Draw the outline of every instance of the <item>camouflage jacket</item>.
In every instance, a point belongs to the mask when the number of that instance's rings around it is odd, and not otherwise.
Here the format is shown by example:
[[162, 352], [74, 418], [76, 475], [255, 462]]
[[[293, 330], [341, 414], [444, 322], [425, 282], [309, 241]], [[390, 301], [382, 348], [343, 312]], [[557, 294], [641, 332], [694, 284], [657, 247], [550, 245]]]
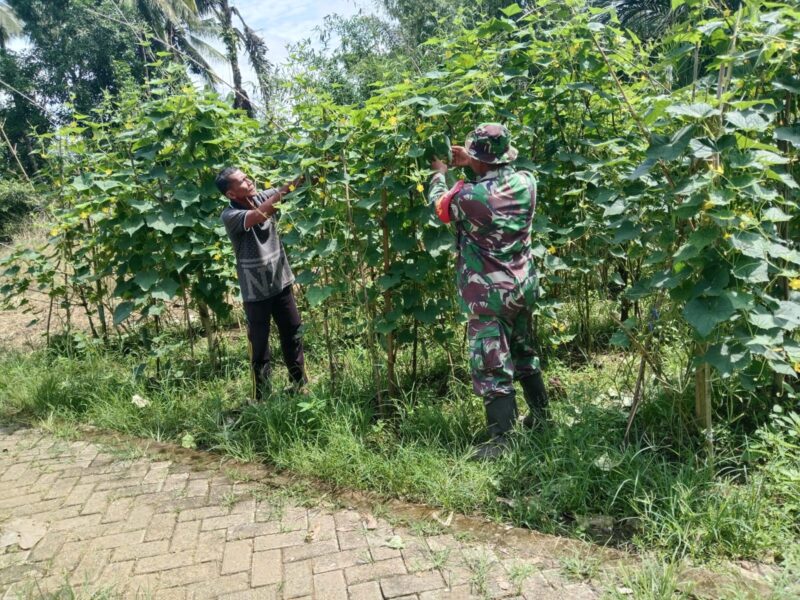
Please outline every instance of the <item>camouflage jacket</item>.
[[[474, 183], [467, 183], [452, 199], [450, 206], [450, 218], [457, 228], [458, 238], [457, 282], [459, 287], [461, 308], [469, 315], [483, 315], [500, 314], [510, 307], [532, 304], [535, 299], [538, 283], [531, 253], [531, 226], [536, 204], [536, 179], [529, 171], [516, 171], [508, 166], [503, 166], [491, 171]], [[429, 200], [434, 202], [448, 191], [444, 174], [436, 173], [430, 183]]]

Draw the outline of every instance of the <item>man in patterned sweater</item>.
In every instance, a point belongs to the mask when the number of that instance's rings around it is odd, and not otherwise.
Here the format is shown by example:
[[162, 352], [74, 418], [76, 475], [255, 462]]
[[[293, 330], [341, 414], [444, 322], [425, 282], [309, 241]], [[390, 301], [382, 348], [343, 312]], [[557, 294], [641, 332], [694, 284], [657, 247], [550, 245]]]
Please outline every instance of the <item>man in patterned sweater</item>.
[[292, 291], [294, 277], [285, 251], [278, 235], [273, 216], [277, 211], [277, 204], [301, 182], [295, 181], [276, 189], [268, 189], [257, 193], [254, 183], [239, 168], [229, 167], [217, 174], [216, 183], [219, 190], [230, 202], [220, 215], [235, 252], [238, 278], [248, 326], [248, 334], [255, 400], [260, 401], [268, 388], [272, 364], [269, 343], [270, 322], [273, 318], [278, 328], [283, 356], [294, 390], [301, 389], [307, 381], [304, 366], [304, 354], [301, 333], [302, 324]]
[[499, 123], [482, 124], [468, 136], [464, 147], [454, 145], [452, 164], [459, 167], [469, 166], [479, 178], [473, 183], [459, 182], [449, 191], [446, 182], [447, 165], [439, 160], [432, 161], [431, 166], [435, 172], [430, 183], [429, 200], [434, 203], [437, 215], [445, 223], [453, 222], [457, 230], [458, 248], [457, 279], [461, 309], [468, 315], [468, 332], [473, 389], [483, 399], [491, 440], [477, 449], [477, 458], [495, 458], [504, 452], [508, 444], [508, 436], [516, 419], [517, 409], [513, 381], [519, 380], [530, 411], [522, 423], [529, 428], [538, 427], [548, 420], [547, 396], [534, 345], [531, 326], [533, 305], [537, 296], [538, 282], [531, 254], [531, 227], [536, 201], [536, 180], [530, 172], [515, 169], [509, 164], [517, 158], [517, 150], [512, 146], [508, 130]]

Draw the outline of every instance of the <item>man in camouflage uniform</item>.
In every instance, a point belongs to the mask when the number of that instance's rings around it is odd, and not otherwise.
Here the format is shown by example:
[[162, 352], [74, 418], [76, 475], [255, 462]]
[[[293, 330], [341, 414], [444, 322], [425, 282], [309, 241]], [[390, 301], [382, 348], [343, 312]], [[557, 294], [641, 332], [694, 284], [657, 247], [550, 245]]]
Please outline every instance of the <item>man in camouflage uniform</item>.
[[464, 147], [453, 146], [453, 166], [470, 166], [479, 178], [473, 183], [459, 182], [449, 191], [445, 177], [447, 165], [436, 159], [431, 164], [434, 174], [430, 182], [429, 200], [435, 204], [437, 214], [444, 223], [452, 221], [457, 229], [458, 251], [457, 279], [461, 308], [469, 316], [468, 331], [473, 388], [476, 394], [483, 398], [491, 440], [476, 451], [479, 458], [494, 458], [505, 450], [517, 413], [513, 381], [519, 380], [530, 411], [522, 423], [529, 428], [538, 427], [548, 419], [546, 391], [534, 347], [531, 325], [533, 304], [537, 296], [538, 282], [531, 253], [531, 227], [536, 201], [536, 181], [532, 173], [515, 169], [509, 165], [517, 156], [517, 150], [512, 146], [508, 130], [500, 124], [482, 124], [468, 136]]

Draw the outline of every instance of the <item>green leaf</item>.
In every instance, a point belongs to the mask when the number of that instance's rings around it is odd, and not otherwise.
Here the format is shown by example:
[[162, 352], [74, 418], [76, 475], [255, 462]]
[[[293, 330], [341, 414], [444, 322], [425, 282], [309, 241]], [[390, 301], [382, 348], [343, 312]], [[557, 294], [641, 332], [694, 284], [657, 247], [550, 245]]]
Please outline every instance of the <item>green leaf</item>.
[[800, 125], [794, 125], [792, 126], [776, 128], [775, 133], [775, 139], [788, 142], [797, 148], [800, 148]]
[[719, 110], [706, 103], [697, 103], [695, 104], [680, 104], [671, 106], [666, 109], [668, 113], [672, 114], [674, 116], [684, 116], [696, 119], [703, 119], [721, 114]]
[[168, 301], [175, 297], [181, 285], [172, 278], [165, 278], [160, 281], [150, 289], [150, 294], [152, 298], [165, 301]]
[[454, 237], [446, 227], [437, 227], [435, 228], [427, 228], [423, 234], [423, 239], [424, 245], [429, 254], [434, 258], [451, 251], [454, 246]]
[[133, 280], [142, 290], [147, 291], [159, 280], [159, 275], [155, 271], [147, 270], [140, 270], [135, 276]]
[[512, 17], [522, 12], [523, 12], [522, 8], [516, 3], [504, 8], [500, 11], [508, 17]]
[[769, 266], [767, 261], [762, 259], [740, 257], [736, 261], [734, 266], [731, 271], [735, 278], [751, 283], [761, 283], [769, 281]]
[[751, 232], [735, 232], [730, 239], [732, 245], [744, 255], [754, 258], [766, 258], [769, 246], [769, 241], [765, 239], [761, 236]]
[[627, 208], [627, 203], [624, 198], [620, 198], [610, 205], [605, 208], [603, 214], [604, 217], [615, 216], [624, 213]]
[[745, 348], [736, 348], [724, 342], [710, 347], [702, 359], [716, 369], [723, 378], [727, 378], [739, 371], [747, 367], [751, 361], [750, 353]]
[[449, 114], [448, 111], [439, 106], [435, 106], [420, 112], [420, 114], [425, 117], [431, 117], [441, 115], [445, 115]]
[[306, 292], [306, 297], [309, 301], [309, 305], [313, 307], [319, 305], [332, 295], [335, 290], [332, 286], [310, 286]]
[[402, 279], [400, 275], [390, 273], [383, 275], [376, 280], [378, 287], [381, 291], [385, 291], [397, 286], [401, 283]]
[[800, 302], [795, 302], [790, 300], [788, 301], [779, 301], [779, 307], [775, 312], [775, 316], [785, 321], [793, 329], [800, 327]]
[[180, 189], [175, 191], [174, 195], [176, 200], [180, 201], [183, 208], [187, 208], [187, 207], [200, 201], [200, 194], [198, 190], [194, 189]]
[[125, 321], [132, 313], [135, 307], [134, 303], [126, 301], [119, 304], [115, 307], [113, 315], [113, 322], [115, 326]]
[[736, 312], [730, 299], [725, 295], [721, 295], [708, 298], [696, 298], [687, 303], [683, 311], [683, 315], [686, 320], [702, 338], [707, 337], [717, 325], [726, 321]]
[[90, 189], [92, 183], [92, 179], [91, 175], [83, 174], [84, 175], [77, 176], [73, 179], [72, 186], [75, 190], [79, 192], [84, 191]]
[[785, 214], [780, 208], [776, 207], [771, 207], [765, 211], [762, 215], [762, 219], [768, 221], [775, 222], [779, 222], [790, 221], [792, 218], [792, 216]]
[[692, 139], [695, 125], [687, 125], [676, 132], [672, 138], [665, 138], [662, 136], [654, 136], [648, 149], [646, 154], [648, 158], [662, 159], [667, 161], [671, 161], [681, 156], [684, 152]]
[[107, 191], [114, 188], [118, 187], [121, 185], [119, 182], [112, 180], [95, 180], [93, 183], [95, 187], [96, 187], [103, 191]]
[[133, 235], [137, 231], [145, 226], [145, 221], [140, 217], [135, 217], [126, 220], [119, 224], [123, 231], [129, 235]]
[[183, 226], [191, 226], [193, 222], [192, 218], [188, 215], [184, 213], [176, 215], [166, 208], [155, 214], [148, 214], [145, 218], [148, 225], [152, 228], [167, 234], [172, 234], [176, 227]]
[[609, 341], [611, 345], [623, 348], [629, 348], [631, 344], [629, 337], [624, 331], [618, 329], [611, 337]]
[[775, 329], [781, 329], [786, 323], [764, 308], [757, 305], [757, 307], [747, 313], [747, 320], [753, 325], [759, 328], [767, 331]]
[[768, 127], [769, 121], [763, 117], [759, 112], [749, 110], [743, 111], [736, 111], [725, 114], [726, 121], [738, 129], [745, 131], [762, 131]]

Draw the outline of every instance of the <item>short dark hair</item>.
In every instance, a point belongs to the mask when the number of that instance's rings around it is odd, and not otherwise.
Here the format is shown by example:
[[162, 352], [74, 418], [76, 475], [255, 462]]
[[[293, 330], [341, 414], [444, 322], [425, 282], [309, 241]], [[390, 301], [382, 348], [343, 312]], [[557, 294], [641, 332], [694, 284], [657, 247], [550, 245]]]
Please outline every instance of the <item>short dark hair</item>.
[[237, 167], [229, 166], [220, 171], [217, 175], [215, 179], [215, 183], [219, 191], [224, 194], [228, 191], [229, 187], [229, 179], [232, 174], [240, 169]]

